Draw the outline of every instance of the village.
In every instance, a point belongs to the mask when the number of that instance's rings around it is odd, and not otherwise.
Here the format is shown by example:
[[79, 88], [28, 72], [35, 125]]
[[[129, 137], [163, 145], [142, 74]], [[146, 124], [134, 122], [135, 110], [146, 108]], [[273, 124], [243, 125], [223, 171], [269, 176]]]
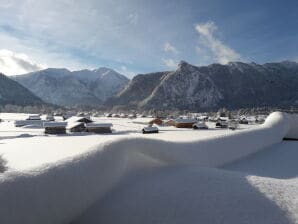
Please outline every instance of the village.
[[[219, 112], [214, 116], [210, 117], [204, 114], [198, 114], [198, 113], [180, 116], [176, 118], [164, 118], [150, 115], [138, 114], [123, 114], [125, 113], [117, 114], [107, 113], [101, 116], [93, 117], [83, 113], [79, 113], [75, 115], [49, 114], [45, 115], [39, 114], [23, 114], [20, 116], [24, 119], [9, 119], [7, 120], [3, 118], [0, 121], [2, 122], [10, 121], [10, 127], [12, 121], [15, 127], [21, 130], [35, 129], [44, 130], [44, 134], [58, 135], [76, 133], [91, 133], [102, 134], [117, 133], [118, 129], [112, 127], [120, 121], [123, 123], [139, 125], [144, 127], [136, 127], [135, 131], [145, 134], [157, 133], [167, 127], [173, 127], [179, 129], [207, 130], [210, 129], [228, 129], [232, 130], [248, 128], [245, 126], [261, 124], [265, 121], [266, 115], [233, 117], [223, 112]], [[1, 125], [1, 132], [5, 132], [5, 126]]]

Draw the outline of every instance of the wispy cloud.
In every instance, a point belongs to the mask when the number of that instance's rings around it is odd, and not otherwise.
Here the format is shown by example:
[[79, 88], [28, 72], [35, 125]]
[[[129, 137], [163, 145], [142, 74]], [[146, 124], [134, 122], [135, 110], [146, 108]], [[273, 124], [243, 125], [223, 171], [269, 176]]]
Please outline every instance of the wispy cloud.
[[163, 48], [165, 52], [174, 53], [174, 54], [178, 54], [179, 52], [176, 47], [174, 47], [171, 43], [167, 42], [164, 44], [164, 48]]
[[162, 60], [165, 66], [167, 66], [169, 68], [173, 69], [177, 68], [178, 62], [177, 62], [173, 59], [165, 59], [163, 58]]
[[17, 75], [26, 73], [34, 71], [40, 70], [46, 67], [46, 65], [37, 64], [37, 63], [33, 61], [25, 54], [16, 53], [5, 49], [1, 49], [0, 52], [0, 72], [4, 73], [6, 75]]
[[[234, 50], [228, 46], [224, 44], [221, 40], [216, 37], [215, 33], [217, 29], [217, 27], [214, 22], [209, 21], [209, 22], [198, 24], [195, 27], [196, 31], [199, 33], [200, 37], [200, 44], [204, 47], [210, 50], [215, 60], [220, 63], [225, 64], [231, 61], [234, 61], [241, 60], [241, 56]], [[198, 52], [198, 48], [201, 52], [201, 48], [197, 47], [196, 49]]]

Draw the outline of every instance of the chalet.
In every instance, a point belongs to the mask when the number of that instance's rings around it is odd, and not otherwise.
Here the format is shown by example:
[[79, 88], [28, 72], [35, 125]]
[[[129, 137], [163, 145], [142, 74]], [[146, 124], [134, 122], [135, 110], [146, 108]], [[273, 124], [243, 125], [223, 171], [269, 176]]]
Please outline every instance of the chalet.
[[175, 120], [175, 127], [180, 128], [193, 128], [193, 126], [197, 121], [196, 119], [188, 118], [179, 118]]
[[110, 123], [87, 123], [85, 124], [86, 130], [87, 132], [100, 133], [112, 133], [112, 129], [111, 128], [113, 125]]
[[85, 123], [81, 122], [71, 122], [73, 123], [68, 123], [67, 125], [67, 129], [71, 132], [82, 132], [86, 131]]
[[45, 122], [44, 121], [43, 126], [45, 129], [45, 134], [66, 134], [66, 129], [67, 123], [65, 122]]

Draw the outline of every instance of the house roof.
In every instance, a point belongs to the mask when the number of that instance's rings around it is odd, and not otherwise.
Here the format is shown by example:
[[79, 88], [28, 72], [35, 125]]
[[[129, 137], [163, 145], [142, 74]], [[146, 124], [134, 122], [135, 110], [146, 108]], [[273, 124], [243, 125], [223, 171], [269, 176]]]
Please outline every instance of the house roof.
[[88, 123], [84, 125], [87, 127], [85, 128], [92, 127], [90, 128], [101, 127], [111, 127], [114, 125], [111, 123]]
[[44, 128], [51, 127], [66, 127], [67, 123], [68, 122], [44, 122], [43, 125]]
[[84, 126], [84, 123], [82, 122], [68, 122], [67, 124], [67, 128], [70, 129], [77, 127], [83, 124]]
[[88, 117], [83, 117], [73, 116], [69, 118], [66, 120], [66, 121], [70, 123], [77, 122], [81, 122], [81, 120], [86, 120], [93, 121]]

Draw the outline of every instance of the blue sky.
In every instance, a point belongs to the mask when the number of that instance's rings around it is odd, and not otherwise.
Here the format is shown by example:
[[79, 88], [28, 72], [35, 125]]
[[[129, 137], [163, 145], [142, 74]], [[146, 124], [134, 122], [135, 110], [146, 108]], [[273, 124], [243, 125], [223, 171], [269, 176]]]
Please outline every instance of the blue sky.
[[141, 0], [45, 0], [36, 1], [32, 0], [1, 0], [0, 9], [0, 71], [9, 75], [13, 75], [48, 67], [64, 67], [74, 70], [86, 68], [95, 68], [103, 66], [112, 68], [131, 77], [135, 74], [174, 69], [180, 60], [185, 60], [193, 64], [202, 65], [213, 63], [226, 63], [230, 61], [244, 61], [261, 63], [286, 60], [298, 60], [298, 1], [254, 0], [249, 1], [235, 0], [153, 0], [149, 1]]

